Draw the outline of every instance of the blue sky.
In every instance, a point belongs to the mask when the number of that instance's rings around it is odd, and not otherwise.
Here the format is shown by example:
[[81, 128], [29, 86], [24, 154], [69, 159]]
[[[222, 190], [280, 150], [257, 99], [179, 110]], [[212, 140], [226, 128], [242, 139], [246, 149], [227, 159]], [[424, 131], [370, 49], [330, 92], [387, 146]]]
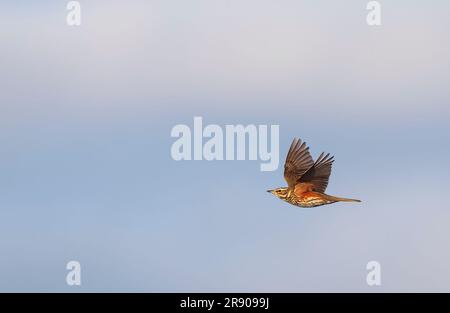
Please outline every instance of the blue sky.
[[[75, 28], [65, 25], [65, 1], [0, 3], [0, 89], [0, 291], [448, 291], [450, 253], [448, 249], [450, 210], [446, 197], [449, 189], [449, 111], [450, 55], [448, 2], [382, 1], [382, 27], [368, 27], [365, 22], [365, 1], [170, 1], [82, 1], [82, 26]], [[205, 124], [280, 124], [280, 157], [282, 161], [293, 137], [297, 136], [307, 141], [314, 157], [324, 150], [336, 157], [328, 193], [362, 199], [362, 204], [335, 204], [305, 211], [289, 205], [264, 192], [269, 188], [283, 186], [282, 165], [277, 172], [259, 172], [259, 161], [175, 162], [170, 158], [171, 128], [177, 124], [192, 125], [194, 116], [202, 116]], [[67, 261], [79, 260], [82, 267], [82, 287], [68, 287], [65, 282]], [[375, 259], [382, 265], [382, 287], [367, 287], [365, 265]]]

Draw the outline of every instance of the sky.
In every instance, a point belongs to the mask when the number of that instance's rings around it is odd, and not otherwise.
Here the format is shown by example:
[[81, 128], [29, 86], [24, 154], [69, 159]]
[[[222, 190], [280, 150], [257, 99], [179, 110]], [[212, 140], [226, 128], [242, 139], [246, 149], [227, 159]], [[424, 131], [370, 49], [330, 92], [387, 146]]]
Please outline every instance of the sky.
[[[0, 1], [0, 253], [0, 291], [63, 292], [266, 292], [355, 291], [359, 292], [448, 291], [449, 269], [450, 207], [447, 198], [449, 188], [450, 118], [450, 3], [446, 1], [382, 1], [382, 26], [367, 26], [367, 1], [219, 0], [81, 1], [82, 24], [76, 28], [66, 25], [66, 0], [29, 1]], [[202, 116], [204, 124], [280, 125], [280, 165], [277, 171], [260, 172], [260, 161], [176, 161], [171, 158], [172, 128], [180, 123], [192, 127], [194, 116]], [[289, 205], [267, 193], [267, 189], [284, 186], [282, 161], [294, 136], [306, 140], [315, 159], [323, 150], [336, 156], [327, 193], [361, 199], [362, 203], [340, 203], [305, 210]], [[81, 265], [82, 286], [68, 286], [66, 263], [76, 259]], [[367, 286], [367, 262], [375, 260], [381, 264], [381, 286]]]

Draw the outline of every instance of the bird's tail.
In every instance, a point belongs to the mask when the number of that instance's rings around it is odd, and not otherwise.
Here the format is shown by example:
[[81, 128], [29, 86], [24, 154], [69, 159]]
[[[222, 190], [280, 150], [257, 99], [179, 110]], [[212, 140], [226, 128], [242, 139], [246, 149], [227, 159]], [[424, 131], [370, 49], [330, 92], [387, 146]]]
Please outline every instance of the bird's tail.
[[361, 202], [361, 200], [355, 199], [346, 198], [338, 197], [327, 195], [325, 195], [327, 200], [339, 202]]

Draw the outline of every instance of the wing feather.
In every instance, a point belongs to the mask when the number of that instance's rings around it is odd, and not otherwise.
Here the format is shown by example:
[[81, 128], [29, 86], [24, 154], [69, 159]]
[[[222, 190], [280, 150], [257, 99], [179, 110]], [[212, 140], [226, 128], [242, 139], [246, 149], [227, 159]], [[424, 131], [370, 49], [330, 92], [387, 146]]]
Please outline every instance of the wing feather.
[[294, 188], [296, 183], [300, 180], [300, 178], [315, 164], [309, 152], [309, 147], [307, 147], [306, 143], [301, 141], [299, 138], [294, 138], [293, 142], [292, 142], [286, 158], [285, 165], [284, 176], [289, 188]]
[[332, 168], [332, 164], [334, 161], [334, 157], [329, 154], [321, 153], [321, 154], [316, 161], [312, 167], [306, 172], [302, 176], [299, 181], [302, 182], [308, 182], [314, 184], [314, 190], [318, 192], [324, 193], [327, 187]]

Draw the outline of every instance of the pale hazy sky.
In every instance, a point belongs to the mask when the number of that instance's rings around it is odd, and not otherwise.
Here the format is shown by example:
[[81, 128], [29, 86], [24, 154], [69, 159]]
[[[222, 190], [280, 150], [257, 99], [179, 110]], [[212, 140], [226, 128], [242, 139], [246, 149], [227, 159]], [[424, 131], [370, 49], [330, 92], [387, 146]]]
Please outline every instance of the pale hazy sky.
[[[366, 23], [366, 1], [173, 0], [169, 1], [82, 1], [82, 26], [67, 27], [65, 1], [26, 1], [0, 2], [0, 291], [411, 291], [448, 291], [449, 269], [450, 206], [446, 198], [449, 188], [450, 86], [450, 3], [446, 1], [382, 1], [382, 27], [369, 27]], [[327, 192], [362, 199], [362, 204], [336, 204], [309, 210], [295, 208], [266, 193], [267, 189], [284, 185], [281, 166], [277, 172], [259, 172], [259, 161], [175, 162], [170, 158], [171, 128], [178, 123], [192, 125], [194, 116], [202, 116], [205, 124], [280, 124], [280, 156], [283, 160], [293, 136], [307, 140], [314, 158], [322, 151], [332, 152], [336, 159]], [[366, 286], [366, 263], [372, 259], [382, 263], [382, 286], [374, 288]], [[67, 261], [80, 260], [83, 275], [81, 287], [68, 287], [65, 282]]]

